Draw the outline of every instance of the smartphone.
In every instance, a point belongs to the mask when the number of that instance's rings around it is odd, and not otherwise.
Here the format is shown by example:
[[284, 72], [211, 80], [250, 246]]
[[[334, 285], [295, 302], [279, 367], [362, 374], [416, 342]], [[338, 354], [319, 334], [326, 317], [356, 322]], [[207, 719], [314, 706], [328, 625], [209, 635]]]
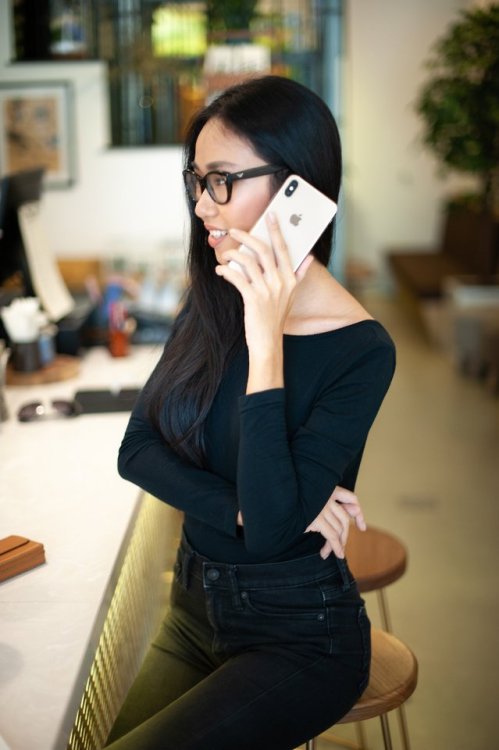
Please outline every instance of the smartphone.
[[[336, 213], [337, 209], [336, 203], [315, 188], [302, 178], [296, 175], [291, 175], [286, 180], [250, 231], [250, 234], [270, 245], [270, 239], [266, 220], [266, 216], [269, 211], [273, 212], [277, 219], [290, 255], [293, 271], [297, 270]], [[241, 271], [241, 266], [236, 261], [230, 261], [229, 266]], [[243, 245], [240, 251], [251, 253], [250, 249]]]

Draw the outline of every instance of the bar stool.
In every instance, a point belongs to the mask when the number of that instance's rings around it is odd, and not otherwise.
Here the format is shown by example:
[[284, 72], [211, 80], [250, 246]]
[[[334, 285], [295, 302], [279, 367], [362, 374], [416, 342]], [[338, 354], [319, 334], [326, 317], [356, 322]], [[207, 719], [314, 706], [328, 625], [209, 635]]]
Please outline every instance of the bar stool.
[[350, 529], [345, 552], [349, 567], [356, 580], [360, 593], [375, 591], [377, 595], [383, 629], [388, 632], [392, 632], [387, 600], [384, 591], [385, 587], [399, 579], [405, 572], [407, 565], [407, 550], [400, 540], [388, 532], [372, 527], [363, 532], [359, 531], [353, 524]]
[[[380, 717], [385, 750], [393, 750], [387, 713], [396, 708], [400, 708], [413, 693], [417, 684], [418, 666], [416, 658], [410, 649], [394, 635], [378, 629], [372, 629], [372, 649], [371, 672], [368, 686], [359, 700], [352, 708], [338, 723], [358, 722], [376, 717]], [[317, 738], [313, 738], [306, 743], [306, 750], [316, 750], [317, 746], [316, 742]]]
[[[372, 527], [363, 532], [359, 531], [353, 523], [350, 528], [345, 552], [349, 567], [356, 580], [360, 593], [376, 591], [382, 626], [387, 633], [392, 633], [388, 604], [384, 589], [388, 585], [399, 579], [405, 572], [407, 565], [407, 549], [397, 537], [383, 530]], [[402, 703], [397, 711], [398, 715], [403, 750], [410, 750], [410, 744], [404, 707]], [[329, 741], [358, 750], [365, 748], [365, 740], [362, 725], [358, 724], [357, 728], [358, 743], [356, 744], [331, 736]]]

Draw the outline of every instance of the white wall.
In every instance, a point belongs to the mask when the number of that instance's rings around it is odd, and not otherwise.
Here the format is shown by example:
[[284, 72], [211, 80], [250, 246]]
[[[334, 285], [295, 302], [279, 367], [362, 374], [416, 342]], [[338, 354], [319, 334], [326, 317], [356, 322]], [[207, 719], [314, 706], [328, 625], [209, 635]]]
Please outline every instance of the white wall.
[[[456, 179], [441, 181], [434, 159], [417, 143], [421, 125], [411, 106], [425, 74], [422, 64], [433, 42], [456, 17], [459, 9], [470, 5], [470, 0], [346, 0], [344, 113], [345, 191], [345, 222], [347, 254], [367, 260], [374, 268], [383, 267], [384, 250], [391, 245], [432, 245], [436, 241], [443, 197], [456, 183]], [[109, 130], [105, 67], [99, 63], [48, 63], [9, 65], [10, 51], [8, 0], [0, 0], [0, 80], [66, 79], [74, 81], [76, 96], [78, 174], [74, 188], [46, 192], [44, 209], [51, 243], [57, 255], [148, 255], [184, 235], [185, 212], [180, 178], [181, 160], [179, 147], [109, 149]]]
[[449, 23], [457, 19], [460, 9], [471, 5], [467, 0], [346, 0], [344, 129], [347, 255], [363, 259], [383, 270], [384, 253], [387, 247], [411, 245], [432, 246], [439, 234], [439, 221], [445, 196], [466, 184], [465, 180], [454, 175], [441, 178], [435, 158], [421, 146], [421, 122], [412, 107], [427, 73], [422, 62], [428, 58], [432, 43], [444, 33]]

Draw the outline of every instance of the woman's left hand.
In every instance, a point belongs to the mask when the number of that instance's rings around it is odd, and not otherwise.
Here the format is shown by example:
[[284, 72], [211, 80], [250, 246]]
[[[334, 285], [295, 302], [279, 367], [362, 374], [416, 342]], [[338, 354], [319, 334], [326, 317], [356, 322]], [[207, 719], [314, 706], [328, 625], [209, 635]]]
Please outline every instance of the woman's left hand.
[[354, 493], [342, 487], [337, 486], [326, 503], [323, 509], [307, 528], [304, 532], [319, 532], [326, 540], [320, 552], [322, 558], [326, 559], [332, 552], [339, 558], [344, 558], [351, 518], [355, 520], [356, 526], [362, 531], [366, 530], [366, 525], [361, 507], [357, 497]]

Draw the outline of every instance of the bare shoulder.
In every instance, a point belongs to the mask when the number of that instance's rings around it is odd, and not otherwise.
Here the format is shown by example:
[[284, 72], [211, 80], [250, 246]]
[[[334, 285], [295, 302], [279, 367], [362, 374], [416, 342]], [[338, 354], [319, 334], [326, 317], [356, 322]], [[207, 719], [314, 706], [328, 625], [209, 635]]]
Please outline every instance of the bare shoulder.
[[310, 268], [304, 280], [298, 285], [295, 300], [286, 322], [285, 333], [293, 335], [310, 335], [338, 329], [363, 321], [373, 319], [369, 312], [330, 274], [328, 270], [315, 261]]

